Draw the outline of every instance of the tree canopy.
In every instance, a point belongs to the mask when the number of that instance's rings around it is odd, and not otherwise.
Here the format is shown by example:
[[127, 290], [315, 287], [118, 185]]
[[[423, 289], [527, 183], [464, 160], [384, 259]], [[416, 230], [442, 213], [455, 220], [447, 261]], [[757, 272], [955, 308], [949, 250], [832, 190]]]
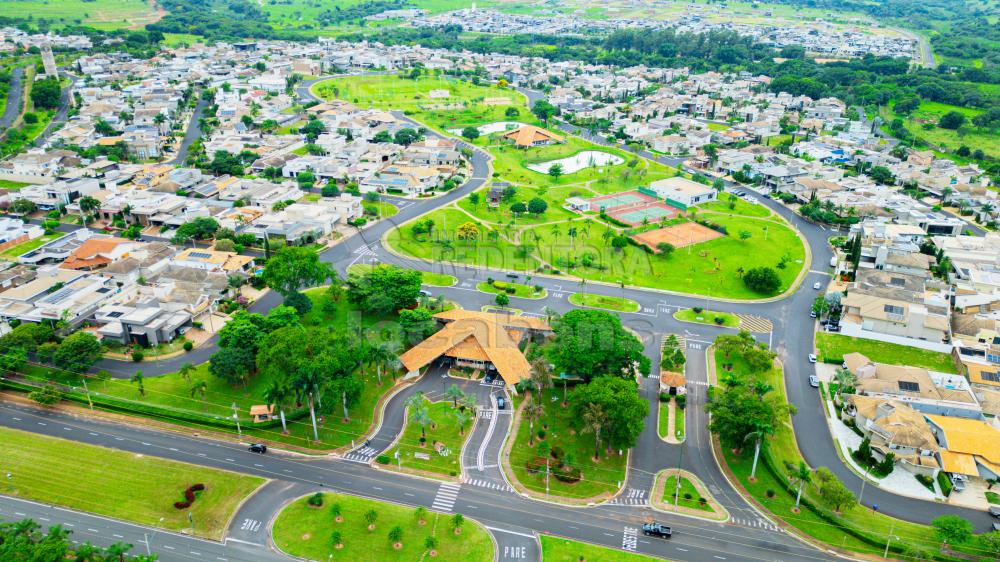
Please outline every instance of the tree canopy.
[[279, 249], [268, 259], [263, 272], [263, 277], [267, 285], [286, 297], [305, 287], [322, 284], [331, 279], [335, 282], [339, 282], [336, 273], [329, 264], [320, 261], [318, 253], [312, 248], [288, 246]]
[[404, 269], [398, 266], [382, 264], [358, 274], [353, 272], [347, 279], [347, 295], [349, 302], [356, 304], [365, 311], [377, 314], [388, 314], [412, 305], [419, 298], [422, 279], [422, 274], [418, 271]]
[[574, 417], [581, 426], [585, 423], [583, 414], [591, 403], [599, 405], [607, 417], [601, 433], [607, 445], [616, 449], [625, 449], [633, 447], [644, 426], [644, 420], [649, 412], [649, 403], [639, 395], [637, 385], [634, 381], [612, 376], [602, 376], [593, 379], [589, 384], [579, 386], [573, 391], [569, 398]]
[[571, 310], [554, 323], [554, 339], [546, 346], [549, 359], [555, 366], [555, 372], [579, 376], [588, 381], [603, 374], [631, 379], [636, 373], [649, 374], [651, 361], [643, 355], [643, 345], [637, 337], [623, 328], [618, 317], [605, 311], [593, 310]]

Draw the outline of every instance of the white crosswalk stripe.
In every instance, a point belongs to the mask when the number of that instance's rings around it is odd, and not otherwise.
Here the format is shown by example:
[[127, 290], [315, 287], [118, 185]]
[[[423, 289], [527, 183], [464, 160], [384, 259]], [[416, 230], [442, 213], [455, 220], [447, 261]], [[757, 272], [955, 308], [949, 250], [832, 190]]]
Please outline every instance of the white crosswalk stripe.
[[638, 540], [638, 528], [624, 526], [622, 548], [627, 551], [636, 552]]
[[444, 512], [450, 512], [453, 508], [459, 492], [461, 488], [461, 484], [442, 483], [439, 488], [431, 507], [436, 510]]
[[608, 502], [609, 505], [646, 505], [647, 503], [645, 490], [632, 488], [628, 488], [622, 495]]
[[365, 446], [347, 453], [343, 458], [348, 461], [366, 464], [370, 463], [372, 459], [377, 455], [378, 451], [368, 446]]
[[513, 488], [505, 484], [479, 479], [468, 479], [464, 483], [474, 486], [507, 492], [514, 492]]
[[735, 517], [730, 520], [734, 524], [748, 527], [761, 528], [776, 532], [781, 530], [780, 528], [760, 518], [740, 517]]

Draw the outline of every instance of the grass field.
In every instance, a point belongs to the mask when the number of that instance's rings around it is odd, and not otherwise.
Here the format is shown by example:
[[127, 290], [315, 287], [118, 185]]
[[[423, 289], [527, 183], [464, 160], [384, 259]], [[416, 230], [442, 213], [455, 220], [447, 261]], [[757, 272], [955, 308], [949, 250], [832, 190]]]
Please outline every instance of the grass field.
[[[694, 309], [683, 309], [673, 314], [675, 319], [682, 321], [687, 322], [715, 325], [734, 328], [738, 327], [740, 323], [740, 319], [734, 314], [726, 312], [720, 312], [708, 310], [704, 310], [695, 313]], [[717, 322], [719, 318], [723, 322]]]
[[700, 495], [694, 485], [685, 477], [680, 477], [680, 487], [679, 494], [677, 494], [677, 476], [663, 473], [658, 476], [658, 478], [665, 477], [662, 501], [669, 504], [674, 505], [676, 500], [676, 505], [701, 511], [710, 512], [715, 511], [706, 503], [700, 503], [699, 500]]
[[9, 248], [0, 253], [0, 257], [11, 259], [17, 258], [19, 256], [32, 250], [36, 249], [49, 242], [65, 235], [65, 233], [57, 232], [52, 234], [45, 234], [40, 237], [17, 245]]
[[[544, 184], [540, 187], [515, 187], [515, 195], [507, 201], [501, 201], [497, 207], [489, 206], [486, 201], [488, 187], [475, 191], [478, 202], [474, 205], [469, 197], [458, 200], [459, 207], [486, 223], [499, 224], [512, 224], [516, 227], [580, 218], [578, 214], [563, 208], [565, 199], [574, 196], [592, 197], [598, 193], [586, 187], [578, 186], [549, 187]], [[523, 213], [515, 216], [510, 209], [513, 204], [520, 202], [526, 204], [532, 199], [537, 197], [545, 201], [548, 205], [546, 212], [539, 214]]]
[[[613, 494], [618, 490], [618, 483], [624, 481], [627, 455], [618, 456], [617, 451], [611, 452], [602, 449], [600, 460], [595, 462], [593, 457], [595, 444], [593, 434], [582, 434], [574, 427], [577, 420], [572, 417], [570, 408], [561, 406], [563, 388], [549, 388], [542, 393], [540, 402], [544, 407], [544, 415], [534, 423], [535, 430], [544, 429], [546, 433], [545, 439], [552, 448], [561, 447], [567, 456], [572, 456], [572, 466], [581, 470], [583, 477], [578, 483], [567, 483], [553, 477], [549, 477], [550, 495], [576, 499], [592, 497], [602, 493]], [[537, 447], [540, 442], [536, 435], [533, 445], [529, 446], [529, 425], [525, 419], [521, 421], [510, 454], [510, 465], [520, 483], [533, 491], [542, 493], [546, 491], [544, 470], [534, 474], [528, 472], [525, 464], [537, 456]]]
[[[430, 512], [425, 517], [425, 524], [421, 525], [413, 508], [345, 495], [325, 493], [323, 507], [315, 508], [308, 506], [306, 497], [295, 501], [280, 512], [273, 524], [273, 540], [282, 551], [297, 557], [324, 562], [330, 559], [375, 562], [390, 560], [439, 560], [443, 562], [456, 562], [490, 560], [493, 556], [493, 543], [486, 530], [477, 522], [466, 519], [458, 536], [452, 531], [451, 516]], [[401, 527], [400, 549], [396, 550], [388, 537], [389, 531], [396, 526]], [[373, 509], [377, 515], [375, 530], [369, 531], [363, 514]], [[435, 558], [430, 558], [424, 541], [432, 535], [437, 541]], [[343, 520], [339, 524], [329, 510], [331, 505], [339, 505]], [[335, 549], [332, 540], [333, 533], [339, 533], [343, 548]]]
[[665, 438], [669, 436], [669, 406], [667, 402], [661, 402], [658, 403], [658, 434], [660, 438]]
[[[124, 520], [174, 530], [189, 529], [188, 512], [193, 514], [195, 535], [217, 540], [221, 538], [231, 517], [242, 500], [264, 483], [264, 479], [147, 456], [74, 442], [0, 427], [0, 438], [6, 450], [0, 463], [0, 472], [12, 474], [3, 493]], [[198, 482], [206, 486], [189, 509], [176, 509], [172, 503], [184, 500], [183, 491]]]
[[[953, 151], [963, 145], [968, 146], [971, 150], [980, 149], [987, 154], [995, 157], [1000, 156], [1000, 135], [993, 131], [978, 128], [971, 124], [971, 119], [984, 111], [929, 101], [922, 101], [918, 109], [914, 111], [908, 116], [897, 116], [890, 106], [885, 108], [888, 120], [898, 117], [902, 118], [908, 130], [918, 137], [945, 150]], [[967, 132], [956, 130], [944, 129], [937, 126], [939, 119], [945, 114], [952, 111], [956, 111], [965, 115], [967, 119], [962, 129], [967, 128]], [[923, 128], [926, 123], [934, 126], [928, 129]]]
[[[0, 188], [9, 190], [14, 191], [19, 190], [27, 186], [32, 185], [27, 183], [19, 182], [8, 180], [0, 180]], [[2, 113], [2, 108], [0, 108], [0, 113]]]
[[947, 373], [958, 373], [952, 357], [948, 354], [935, 352], [912, 347], [861, 338], [857, 338], [819, 331], [816, 335], [816, 344], [819, 360], [836, 363], [841, 363], [844, 353], [857, 352], [864, 355], [874, 362], [921, 367], [932, 370]]
[[703, 211], [708, 211], [717, 213], [737, 215], [762, 218], [770, 216], [772, 213], [769, 208], [762, 205], [748, 202], [738, 197], [731, 201], [728, 194], [722, 194], [719, 200], [699, 205], [698, 208]]
[[686, 433], [686, 410], [675, 406], [675, 428], [674, 437], [679, 441], [684, 441]]
[[587, 293], [575, 293], [569, 296], [568, 301], [572, 304], [583, 307], [603, 309], [619, 312], [627, 312], [632, 313], [636, 312], [640, 309], [640, 305], [635, 301], [618, 297], [591, 294]]
[[542, 548], [542, 562], [578, 562], [582, 561], [591, 562], [653, 562], [661, 559], [634, 553], [551, 536], [542, 534], [539, 538]]
[[53, 23], [65, 25], [85, 24], [102, 29], [117, 29], [137, 25], [140, 29], [144, 24], [152, 21], [153, 9], [147, 0], [61, 0], [54, 2], [47, 0], [8, 0], [3, 3], [4, 15], [9, 17], [22, 18], [46, 19]]
[[[487, 282], [480, 282], [476, 287], [479, 291], [491, 294], [496, 294], [503, 293], [513, 297], [529, 299], [541, 299], [547, 297], [547, 291], [543, 288], [537, 292], [533, 286], [517, 283], [501, 281], [495, 281], [491, 284]], [[509, 293], [507, 289], [513, 289], [514, 293]]]
[[[421, 447], [420, 440], [422, 434], [421, 427], [410, 414], [405, 428], [396, 448], [399, 452], [401, 466], [413, 469], [448, 476], [458, 476], [461, 472], [461, 449], [471, 430], [474, 420], [470, 413], [466, 414], [469, 418], [465, 425], [465, 433], [460, 435], [460, 427], [451, 401], [432, 402], [425, 400], [431, 424], [426, 426], [426, 444]], [[425, 459], [416, 455], [430, 457]]]

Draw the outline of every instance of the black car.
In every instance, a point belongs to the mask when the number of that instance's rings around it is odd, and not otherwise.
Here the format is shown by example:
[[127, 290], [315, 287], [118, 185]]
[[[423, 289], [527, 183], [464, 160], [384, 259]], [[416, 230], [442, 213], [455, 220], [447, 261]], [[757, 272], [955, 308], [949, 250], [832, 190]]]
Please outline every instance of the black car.
[[516, 273], [512, 272], [508, 272], [505, 276], [511, 279], [516, 279], [520, 276]]
[[502, 396], [498, 396], [497, 399], [497, 408], [500, 410], [504, 410], [506, 407], [506, 402], [504, 397]]
[[656, 523], [643, 524], [643, 534], [647, 536], [652, 536], [662, 538], [670, 538], [672, 535], [671, 527]]
[[260, 443], [254, 443], [249, 446], [248, 449], [251, 452], [263, 454], [267, 452], [267, 445]]

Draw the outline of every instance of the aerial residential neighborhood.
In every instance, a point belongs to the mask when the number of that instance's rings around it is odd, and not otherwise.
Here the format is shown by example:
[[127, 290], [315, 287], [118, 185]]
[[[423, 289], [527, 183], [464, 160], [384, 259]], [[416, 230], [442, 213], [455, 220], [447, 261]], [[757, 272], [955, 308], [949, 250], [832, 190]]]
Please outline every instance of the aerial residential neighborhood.
[[951, 562], [1000, 559], [1000, 126], [998, 6], [969, 0], [854, 1], [544, 0], [313, 2], [302, 0], [0, 0], [0, 532], [0, 560], [395, 560], [592, 562], [893, 559]]

